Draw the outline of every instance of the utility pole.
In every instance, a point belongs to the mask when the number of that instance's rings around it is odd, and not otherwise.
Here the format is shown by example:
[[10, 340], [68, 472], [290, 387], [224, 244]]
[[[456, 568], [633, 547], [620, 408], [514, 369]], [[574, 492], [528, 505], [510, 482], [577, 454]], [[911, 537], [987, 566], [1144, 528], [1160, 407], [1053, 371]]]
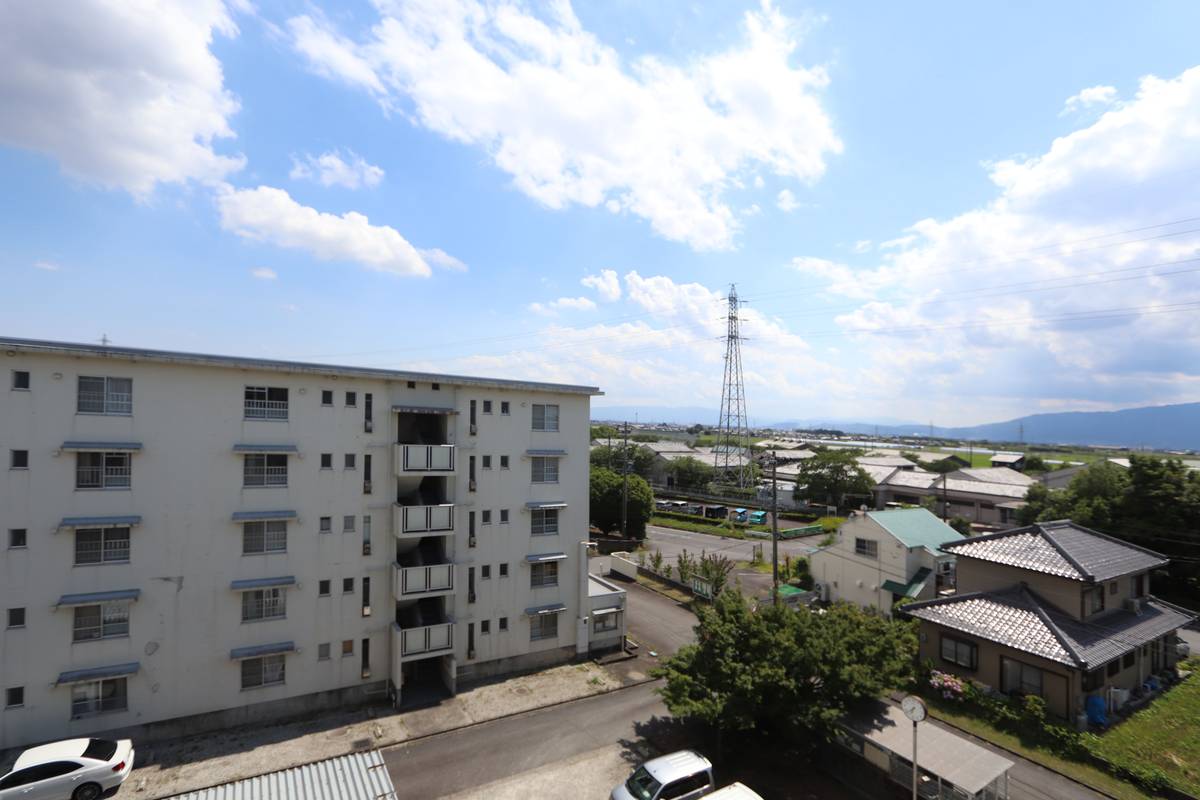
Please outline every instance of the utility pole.
[[776, 451], [772, 451], [772, 563], [773, 591], [772, 600], [774, 605], [778, 605], [779, 601], [778, 534], [778, 496], [777, 467], [778, 457]]
[[942, 519], [944, 523], [947, 519], [948, 513], [947, 488], [947, 479], [948, 473], [942, 473]]
[[623, 478], [622, 501], [621, 533], [623, 539], [627, 538], [627, 520], [628, 492], [630, 461], [629, 444], [629, 426], [627, 420], [624, 424], [623, 455], [623, 465], [622, 470]]

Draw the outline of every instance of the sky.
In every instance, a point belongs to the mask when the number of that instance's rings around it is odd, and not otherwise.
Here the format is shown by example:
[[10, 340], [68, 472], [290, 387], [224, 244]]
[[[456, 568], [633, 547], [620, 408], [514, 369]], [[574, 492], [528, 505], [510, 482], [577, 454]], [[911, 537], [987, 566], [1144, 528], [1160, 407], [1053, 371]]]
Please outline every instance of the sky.
[[0, 4], [0, 335], [169, 349], [597, 385], [604, 393], [593, 405], [719, 407], [730, 286], [738, 293], [747, 402], [752, 423], [789, 419], [979, 423], [1044, 412], [1200, 401], [1200, 5], [1193, 2], [922, 4], [605, 2], [532, 4], [467, 0], [380, 0], [339, 4], [300, 0], [53, 0]]

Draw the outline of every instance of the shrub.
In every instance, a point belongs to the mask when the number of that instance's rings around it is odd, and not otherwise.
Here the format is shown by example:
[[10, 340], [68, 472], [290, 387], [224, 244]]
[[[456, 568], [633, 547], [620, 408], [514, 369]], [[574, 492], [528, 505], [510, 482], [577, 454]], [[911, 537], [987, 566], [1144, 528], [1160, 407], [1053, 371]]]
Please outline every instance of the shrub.
[[929, 684], [933, 689], [941, 694], [944, 699], [960, 703], [964, 701], [966, 692], [964, 680], [951, 674], [935, 670], [929, 676]]

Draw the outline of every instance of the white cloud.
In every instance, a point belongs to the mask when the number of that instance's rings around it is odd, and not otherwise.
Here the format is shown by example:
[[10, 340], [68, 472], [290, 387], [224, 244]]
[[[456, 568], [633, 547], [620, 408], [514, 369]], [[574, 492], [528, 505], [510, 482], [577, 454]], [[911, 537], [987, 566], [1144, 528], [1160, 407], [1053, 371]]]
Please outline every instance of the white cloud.
[[765, 186], [765, 182], [761, 175], [755, 175], [754, 179], [753, 184], [755, 188], [760, 189]]
[[588, 298], [582, 297], [562, 297], [545, 304], [537, 302], [531, 303], [528, 307], [530, 311], [542, 315], [552, 315], [560, 311], [588, 311], [593, 310], [597, 307], [595, 302]]
[[597, 275], [589, 275], [581, 279], [581, 284], [595, 290], [602, 299], [607, 302], [613, 302], [620, 299], [622, 292], [619, 275], [614, 270], [604, 269]]
[[277, 279], [278, 275], [273, 269], [265, 267], [260, 267], [251, 270], [251, 274], [254, 278], [262, 280], [273, 280]]
[[300, 310], [298, 305], [291, 303], [286, 303], [281, 306], [282, 310], [288, 313], [296, 313]]
[[293, 158], [293, 167], [288, 176], [295, 180], [312, 180], [326, 187], [337, 186], [353, 190], [365, 187], [374, 187], [380, 184], [385, 174], [383, 168], [367, 163], [363, 158], [352, 151], [348, 151], [345, 158], [340, 151], [335, 150], [316, 156], [309, 154], [300, 159]]
[[464, 272], [468, 270], [467, 265], [459, 259], [452, 256], [439, 248], [418, 249], [420, 254], [430, 265], [451, 271]]
[[513, 3], [485, 4], [472, 0], [452, 4], [401, 0], [377, 4], [382, 16], [361, 42], [353, 41], [334, 31], [326, 19], [303, 16], [288, 21], [295, 47], [317, 71], [379, 96], [386, 108], [404, 107], [416, 123], [455, 141], [483, 148], [521, 191], [553, 210], [576, 204], [638, 215], [660, 235], [702, 250], [731, 248], [740, 223], [722, 195], [752, 169], [780, 176], [810, 183], [822, 177], [827, 158], [843, 148], [819, 99], [828, 79], [822, 68], [793, 66], [800, 39], [797, 26], [768, 4], [743, 16], [741, 41], [721, 52], [691, 57], [681, 65], [646, 55], [630, 62], [584, 29], [566, 2], [551, 5], [543, 18]]
[[238, 109], [237, 100], [224, 88], [221, 64], [209, 49], [215, 34], [235, 36], [238, 28], [221, 0], [199, 0], [189, 3], [75, 1], [71, 2], [0, 2], [0, 138], [0, 143], [46, 154], [57, 161], [65, 173], [84, 181], [146, 197], [161, 183], [219, 180], [242, 167], [244, 158], [216, 153], [214, 142], [235, 136], [228, 122]]
[[742, 209], [741, 213], [745, 216], [750, 217], [759, 215], [761, 212], [761, 207], [756, 203]]
[[851, 249], [856, 254], [865, 254], [871, 250], [873, 244], [871, 240], [860, 240], [855, 242]]
[[776, 201], [776, 206], [785, 212], [789, 213], [799, 208], [801, 204], [797, 200], [792, 192], [787, 189], [783, 189], [778, 193]]
[[304, 250], [319, 260], [355, 262], [371, 270], [406, 276], [430, 276], [431, 268], [419, 252], [394, 227], [371, 225], [365, 215], [353, 211], [339, 216], [298, 204], [285, 190], [261, 185], [255, 189], [236, 189], [225, 185], [217, 192], [216, 200], [222, 227], [248, 239], [266, 242], [280, 247]]
[[1078, 93], [1068, 98], [1059, 116], [1066, 116], [1074, 113], [1082, 109], [1094, 106], [1108, 106], [1115, 102], [1117, 95], [1116, 87], [1109, 86], [1093, 86], [1082, 90]]
[[36, 269], [44, 271], [57, 272], [61, 269], [60, 265], [54, 262], [43, 260], [35, 261], [33, 265]]

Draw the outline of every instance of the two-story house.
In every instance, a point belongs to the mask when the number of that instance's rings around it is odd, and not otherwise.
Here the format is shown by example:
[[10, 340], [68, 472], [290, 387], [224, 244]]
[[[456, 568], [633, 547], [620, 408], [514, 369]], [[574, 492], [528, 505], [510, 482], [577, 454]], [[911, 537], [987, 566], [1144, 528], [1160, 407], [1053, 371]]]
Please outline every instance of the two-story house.
[[1150, 572], [1168, 565], [1165, 556], [1066, 521], [1055, 521], [942, 544], [942, 550], [956, 555], [957, 595], [906, 605], [903, 612], [920, 620], [920, 658], [930, 660], [937, 669], [964, 676], [1008, 694], [1031, 694], [1043, 697], [1050, 712], [1070, 720], [1081, 712], [1089, 695], [1108, 697], [1110, 688], [1132, 690], [1152, 676], [1174, 666], [1176, 655], [1172, 643], [1178, 630], [1196, 615], [1149, 595]]
[[829, 601], [846, 601], [890, 615], [893, 604], [903, 598], [929, 599], [937, 596], [942, 588], [953, 585], [954, 557], [938, 549], [942, 543], [960, 534], [923, 507], [880, 511], [855, 512], [840, 528], [833, 544], [814, 553], [810, 558], [810, 569], [822, 599]]

